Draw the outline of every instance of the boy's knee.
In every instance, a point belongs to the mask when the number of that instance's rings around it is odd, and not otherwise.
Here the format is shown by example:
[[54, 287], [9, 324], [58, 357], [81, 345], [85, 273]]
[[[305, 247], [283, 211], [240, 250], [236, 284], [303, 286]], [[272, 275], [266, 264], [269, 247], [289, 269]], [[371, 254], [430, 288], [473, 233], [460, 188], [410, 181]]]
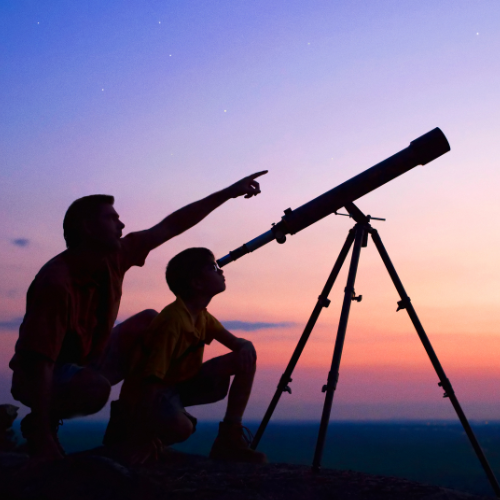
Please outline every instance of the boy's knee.
[[236, 361], [236, 368], [235, 372], [241, 374], [254, 375], [256, 371], [257, 363], [256, 365], [256, 360], [251, 361], [242, 359], [241, 356], [237, 356]]

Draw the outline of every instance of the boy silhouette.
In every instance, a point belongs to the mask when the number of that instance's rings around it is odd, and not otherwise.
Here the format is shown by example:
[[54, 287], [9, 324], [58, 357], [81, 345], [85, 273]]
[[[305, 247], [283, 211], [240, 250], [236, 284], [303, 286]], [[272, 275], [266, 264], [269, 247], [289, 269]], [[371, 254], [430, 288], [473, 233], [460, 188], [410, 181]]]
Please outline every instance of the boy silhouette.
[[[118, 402], [112, 402], [112, 413], [104, 443], [124, 445], [129, 462], [143, 462], [154, 452], [154, 442], [167, 445], [184, 441], [195, 431], [197, 419], [184, 410], [186, 406], [211, 403], [224, 399], [228, 393], [226, 414], [219, 426], [219, 433], [210, 453], [211, 458], [236, 461], [262, 463], [266, 461], [265, 454], [249, 449], [248, 429], [242, 426], [242, 419], [251, 391], [256, 368], [256, 350], [251, 342], [230, 333], [206, 309], [212, 298], [226, 289], [225, 278], [211, 251], [205, 248], [190, 248], [173, 257], [166, 268], [166, 281], [177, 299], [158, 314], [144, 334], [131, 374], [125, 379]], [[215, 339], [233, 352], [203, 362], [204, 344], [210, 344]]]

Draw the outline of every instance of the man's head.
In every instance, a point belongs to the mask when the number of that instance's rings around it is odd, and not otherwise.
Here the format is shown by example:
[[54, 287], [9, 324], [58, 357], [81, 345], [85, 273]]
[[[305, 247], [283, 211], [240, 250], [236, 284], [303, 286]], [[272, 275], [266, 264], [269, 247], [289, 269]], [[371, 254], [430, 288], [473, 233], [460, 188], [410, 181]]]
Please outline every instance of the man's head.
[[122, 230], [125, 226], [120, 220], [118, 215], [113, 206], [114, 200], [113, 196], [107, 195], [90, 195], [76, 200], [70, 206], [65, 215], [63, 224], [64, 236], [68, 248], [88, 246], [105, 250], [117, 250], [120, 246], [120, 239], [122, 234]]
[[174, 294], [183, 299], [190, 299], [198, 297], [210, 298], [219, 293], [225, 291], [225, 279], [222, 271], [216, 263], [213, 253], [209, 250], [205, 248], [189, 248], [178, 254], [169, 261], [166, 271], [166, 280], [169, 287]]

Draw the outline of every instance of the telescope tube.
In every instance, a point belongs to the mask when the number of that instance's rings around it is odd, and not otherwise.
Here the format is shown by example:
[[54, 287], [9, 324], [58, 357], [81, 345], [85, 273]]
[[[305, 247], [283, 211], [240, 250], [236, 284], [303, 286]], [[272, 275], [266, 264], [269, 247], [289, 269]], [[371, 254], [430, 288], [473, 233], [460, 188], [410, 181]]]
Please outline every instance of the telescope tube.
[[303, 205], [294, 210], [286, 209], [280, 222], [276, 224], [268, 231], [231, 252], [217, 261], [220, 268], [276, 239], [278, 243], [284, 243], [288, 234], [294, 234], [342, 208], [347, 203], [354, 201], [417, 166], [426, 164], [451, 150], [449, 144], [444, 134], [438, 127], [411, 142], [409, 146], [401, 151]]

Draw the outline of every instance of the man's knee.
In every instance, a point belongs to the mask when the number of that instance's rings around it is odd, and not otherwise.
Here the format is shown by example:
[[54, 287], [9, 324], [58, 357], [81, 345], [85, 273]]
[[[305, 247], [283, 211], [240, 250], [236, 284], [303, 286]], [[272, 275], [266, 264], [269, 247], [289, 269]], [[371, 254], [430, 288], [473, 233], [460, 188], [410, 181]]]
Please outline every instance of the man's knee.
[[125, 321], [129, 322], [133, 330], [142, 332], [148, 328], [151, 323], [156, 317], [159, 313], [153, 309], [146, 309], [136, 314], [127, 320]]
[[97, 412], [103, 408], [108, 400], [110, 394], [111, 388], [109, 381], [94, 370], [83, 368], [73, 378], [70, 382], [66, 391], [67, 395], [65, 399], [73, 399], [77, 408], [82, 415], [89, 415]]
[[123, 343], [127, 345], [131, 343], [134, 344], [137, 340], [149, 326], [159, 313], [155, 310], [151, 309], [146, 309], [128, 318], [113, 328], [113, 333], [110, 341], [113, 343], [119, 342], [121, 344]]
[[148, 324], [159, 314], [156, 310], [152, 309], [147, 309], [145, 310], [144, 310], [140, 313]]
[[144, 333], [152, 321], [158, 314], [154, 309], [147, 309], [131, 317], [114, 327], [112, 334], [100, 365], [100, 372], [114, 385], [122, 380], [128, 374], [130, 369], [138, 360], [138, 358], [141, 354], [137, 347]]
[[192, 421], [183, 413], [179, 413], [174, 417], [170, 418], [163, 426], [160, 436], [161, 440], [167, 445], [185, 441], [195, 432], [195, 427]]

